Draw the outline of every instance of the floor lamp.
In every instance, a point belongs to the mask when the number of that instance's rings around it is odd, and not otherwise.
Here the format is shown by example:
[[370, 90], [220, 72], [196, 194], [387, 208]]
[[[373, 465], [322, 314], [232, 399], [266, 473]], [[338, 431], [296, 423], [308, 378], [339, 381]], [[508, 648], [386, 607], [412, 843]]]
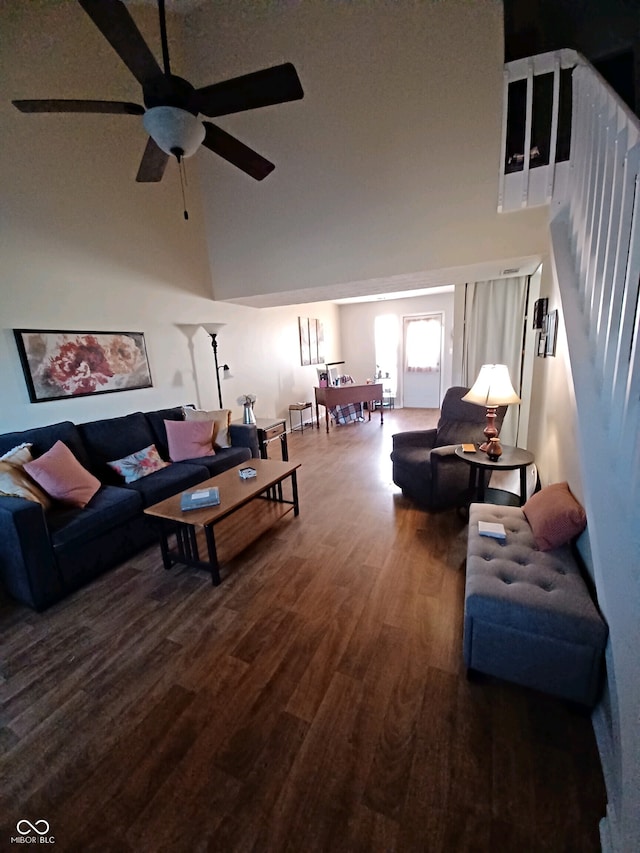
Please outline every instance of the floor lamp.
[[[210, 336], [214, 357], [216, 379], [219, 401], [219, 406], [221, 410], [223, 405], [219, 370], [217, 352], [217, 335], [224, 326], [226, 324], [220, 323], [213, 323], [207, 324], [203, 323], [202, 326]], [[227, 364], [223, 365], [223, 370], [228, 371], [229, 368]]]

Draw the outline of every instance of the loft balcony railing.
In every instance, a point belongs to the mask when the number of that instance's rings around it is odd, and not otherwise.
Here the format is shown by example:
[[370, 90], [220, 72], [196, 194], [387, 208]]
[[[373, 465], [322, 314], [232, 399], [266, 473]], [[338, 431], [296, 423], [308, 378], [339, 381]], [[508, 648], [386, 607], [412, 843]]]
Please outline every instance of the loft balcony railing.
[[504, 103], [498, 209], [501, 213], [550, 203], [554, 195], [564, 191], [568, 180], [571, 137], [572, 71], [581, 59], [574, 50], [562, 50], [510, 62], [504, 68]]

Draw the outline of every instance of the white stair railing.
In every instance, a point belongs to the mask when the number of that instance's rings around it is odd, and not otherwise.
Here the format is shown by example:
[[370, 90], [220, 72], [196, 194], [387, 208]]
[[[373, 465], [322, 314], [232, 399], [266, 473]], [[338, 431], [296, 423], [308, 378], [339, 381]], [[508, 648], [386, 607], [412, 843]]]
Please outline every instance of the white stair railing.
[[[550, 213], [551, 266], [561, 301], [577, 410], [577, 438], [593, 571], [598, 600], [611, 631], [606, 654], [606, 681], [602, 699], [592, 717], [607, 790], [607, 814], [600, 827], [603, 850], [607, 853], [629, 853], [640, 850], [640, 521], [640, 121], [587, 61], [576, 52], [562, 50], [506, 64], [498, 210], [504, 212], [547, 203]], [[558, 163], [557, 154], [568, 157], [566, 101], [568, 74], [571, 78], [571, 115], [570, 158]]]
[[640, 392], [639, 299], [640, 265], [640, 122], [586, 60], [579, 56], [572, 74], [573, 101], [570, 172], [562, 192], [555, 188], [550, 211], [551, 261], [561, 300], [576, 401], [578, 442], [595, 582], [599, 602], [611, 630], [606, 656], [607, 679], [602, 700], [594, 711], [593, 720], [607, 791], [607, 815], [600, 825], [603, 850], [618, 853], [640, 850], [640, 667], [637, 660], [640, 643]]

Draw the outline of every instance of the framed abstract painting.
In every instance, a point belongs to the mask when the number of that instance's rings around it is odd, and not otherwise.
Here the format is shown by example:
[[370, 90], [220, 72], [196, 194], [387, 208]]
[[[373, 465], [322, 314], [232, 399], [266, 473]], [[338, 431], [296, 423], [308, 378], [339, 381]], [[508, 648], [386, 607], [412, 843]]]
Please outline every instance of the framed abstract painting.
[[31, 403], [97, 394], [153, 387], [143, 332], [82, 332], [78, 331], [13, 329]]
[[306, 317], [298, 317], [299, 325], [300, 355], [302, 367], [303, 366], [311, 364], [310, 342], [309, 335], [309, 319]]

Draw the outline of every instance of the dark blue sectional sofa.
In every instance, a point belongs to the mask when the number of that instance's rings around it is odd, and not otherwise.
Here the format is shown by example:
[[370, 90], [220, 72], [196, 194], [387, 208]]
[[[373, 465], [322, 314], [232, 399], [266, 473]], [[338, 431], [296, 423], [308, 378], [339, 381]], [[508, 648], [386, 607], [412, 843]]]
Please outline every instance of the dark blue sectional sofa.
[[68, 421], [28, 430], [0, 435], [0, 456], [25, 441], [32, 444], [31, 452], [35, 459], [60, 440], [66, 444], [81, 464], [101, 481], [102, 486], [84, 509], [59, 505], [45, 513], [41, 504], [21, 498], [0, 496], [0, 580], [7, 594], [18, 601], [39, 611], [45, 609], [158, 539], [158, 530], [152, 519], [142, 513], [145, 508], [260, 454], [254, 425], [232, 424], [230, 428], [231, 447], [221, 449], [213, 456], [173, 463], [128, 485], [105, 463], [126, 456], [154, 443], [163, 459], [169, 459], [164, 420], [183, 420], [182, 406], [146, 413], [138, 413], [76, 425]]

